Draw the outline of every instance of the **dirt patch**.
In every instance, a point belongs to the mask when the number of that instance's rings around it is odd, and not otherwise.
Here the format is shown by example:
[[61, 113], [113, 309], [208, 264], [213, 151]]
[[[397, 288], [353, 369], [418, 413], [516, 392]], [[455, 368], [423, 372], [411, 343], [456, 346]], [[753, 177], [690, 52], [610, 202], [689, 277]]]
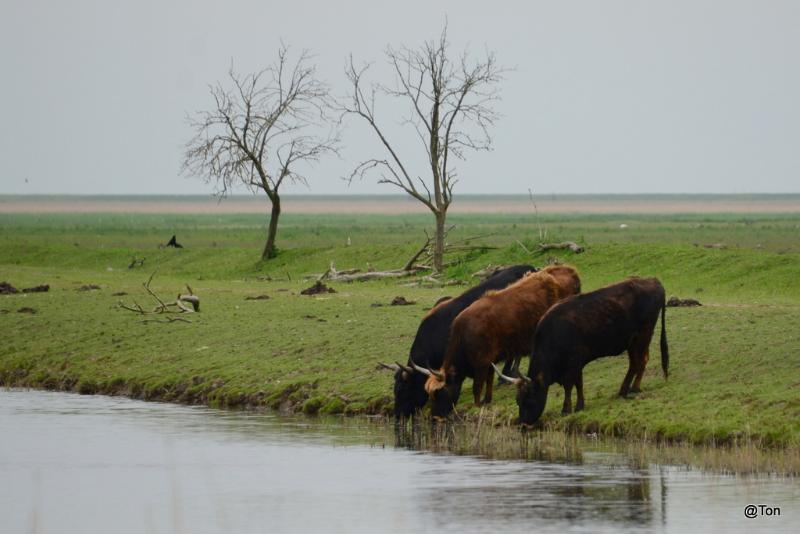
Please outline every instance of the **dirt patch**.
[[331, 293], [336, 293], [336, 290], [327, 286], [318, 280], [314, 285], [301, 291], [301, 295], [313, 295]]
[[18, 308], [17, 312], [20, 313], [37, 314], [37, 310], [33, 308], [29, 307], [23, 307], [19, 309]]
[[42, 284], [37, 286], [22, 289], [23, 294], [24, 293], [28, 293], [45, 292], [49, 291], [50, 287], [48, 284]]
[[246, 295], [245, 300], [251, 301], [264, 300], [269, 300], [270, 298], [268, 295], [264, 294], [260, 295], [254, 296], [247, 296]]
[[19, 290], [7, 282], [0, 282], [0, 294], [14, 294], [19, 293]]
[[416, 301], [410, 301], [401, 296], [397, 296], [391, 301], [390, 306], [412, 305], [416, 304]]
[[703, 306], [700, 302], [694, 299], [680, 299], [674, 296], [669, 298], [666, 304], [667, 307], [692, 307]]
[[81, 286], [76, 290], [79, 291], [86, 291], [97, 290], [101, 289], [100, 286], [93, 284], [86, 284]]
[[123, 291], [119, 291], [119, 292], [112, 293], [112, 296], [123, 296], [128, 295], [128, 293]]
[[0, 282], [0, 294], [16, 294], [21, 292], [26, 293], [45, 292], [49, 291], [50, 286], [48, 284], [44, 284], [27, 288], [24, 288], [20, 290], [15, 287], [9, 283], [4, 281], [5, 282]]

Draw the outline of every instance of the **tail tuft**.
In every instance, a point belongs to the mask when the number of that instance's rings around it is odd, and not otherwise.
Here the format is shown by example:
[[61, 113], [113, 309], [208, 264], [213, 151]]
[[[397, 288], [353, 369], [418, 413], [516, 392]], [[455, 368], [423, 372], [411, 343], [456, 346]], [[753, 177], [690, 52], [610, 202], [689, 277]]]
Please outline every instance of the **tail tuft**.
[[669, 354], [666, 334], [665, 315], [666, 308], [665, 303], [662, 303], [662, 307], [661, 320], [662, 324], [660, 342], [661, 359], [663, 375], [666, 381], [669, 374]]

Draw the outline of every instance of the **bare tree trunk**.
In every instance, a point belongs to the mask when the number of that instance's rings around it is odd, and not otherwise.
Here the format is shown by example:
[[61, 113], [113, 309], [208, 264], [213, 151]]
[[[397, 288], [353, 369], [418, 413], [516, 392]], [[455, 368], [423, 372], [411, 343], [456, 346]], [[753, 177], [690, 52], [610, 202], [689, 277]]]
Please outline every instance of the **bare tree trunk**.
[[445, 230], [446, 211], [435, 211], [434, 213], [436, 221], [436, 229], [434, 247], [434, 256], [433, 254], [434, 269], [437, 273], [442, 271], [443, 265]]
[[281, 210], [280, 197], [276, 192], [270, 199], [272, 205], [268, 228], [266, 244], [262, 254], [262, 261], [276, 257], [275, 242], [278, 224], [278, 220], [280, 215]]

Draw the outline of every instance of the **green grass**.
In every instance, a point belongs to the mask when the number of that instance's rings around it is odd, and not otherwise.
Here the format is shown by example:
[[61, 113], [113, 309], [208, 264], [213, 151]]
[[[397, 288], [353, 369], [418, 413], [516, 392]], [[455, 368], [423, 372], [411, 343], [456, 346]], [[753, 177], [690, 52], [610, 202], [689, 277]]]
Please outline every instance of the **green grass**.
[[[407, 287], [396, 281], [332, 285], [339, 293], [313, 297], [298, 294], [311, 283], [303, 277], [325, 271], [332, 260], [339, 269], [354, 267], [397, 268], [417, 249], [430, 218], [421, 216], [284, 216], [277, 242], [282, 254], [267, 263], [258, 261], [264, 230], [264, 218], [253, 216], [103, 215], [0, 215], [0, 278], [20, 288], [49, 282], [49, 293], [0, 296], [0, 359], [0, 383], [226, 406], [265, 406], [316, 413], [387, 413], [391, 406], [392, 374], [375, 369], [376, 361], [405, 360], [421, 316], [441, 296], [459, 293], [462, 287], [427, 288]], [[642, 438], [655, 437], [705, 444], [746, 440], [779, 447], [800, 447], [800, 242], [800, 215], [633, 216], [629, 215], [552, 216], [541, 219], [551, 240], [572, 239], [586, 245], [586, 253], [527, 254], [516, 240], [533, 250], [539, 230], [531, 217], [498, 215], [453, 216], [452, 240], [491, 233], [475, 242], [496, 248], [455, 255], [447, 278], [468, 282], [471, 273], [489, 264], [530, 263], [542, 266], [552, 255], [579, 268], [586, 291], [634, 274], [659, 276], [670, 295], [698, 298], [703, 308], [667, 310], [667, 327], [671, 353], [671, 376], [667, 383], [661, 377], [656, 343], [640, 396], [629, 401], [614, 397], [627, 367], [626, 357], [608, 358], [590, 364], [584, 372], [587, 408], [583, 413], [560, 417], [561, 388], [552, 387], [544, 420], [546, 427]], [[153, 290], [170, 300], [188, 283], [201, 298], [201, 313], [189, 317], [193, 323], [143, 324], [140, 317], [117, 307], [118, 300], [150, 307], [154, 303], [141, 286], [154, 270]], [[516, 414], [512, 388], [499, 388], [492, 410], [492, 421], [510, 422]], [[458, 412], [475, 417], [468, 381]], [[186, 248], [179, 250], [157, 248], [174, 233]], [[396, 294], [418, 302], [412, 306], [386, 306]], [[132, 257], [145, 258], [144, 268], [127, 269]], [[102, 286], [99, 291], [76, 291], [87, 282]], [[270, 300], [246, 301], [246, 296], [269, 294]], [[15, 312], [25, 306], [38, 310], [34, 315]], [[701, 246], [712, 243], [725, 243], [724, 250]]]

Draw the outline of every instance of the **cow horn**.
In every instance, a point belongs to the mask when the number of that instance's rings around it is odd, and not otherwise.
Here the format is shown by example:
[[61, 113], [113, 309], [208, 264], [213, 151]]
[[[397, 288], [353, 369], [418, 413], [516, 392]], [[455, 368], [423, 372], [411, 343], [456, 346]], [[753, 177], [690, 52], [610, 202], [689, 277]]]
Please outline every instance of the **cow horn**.
[[401, 367], [400, 366], [396, 364], [394, 365], [390, 365], [382, 362], [378, 362], [378, 368], [382, 368], [386, 369], [397, 372]]
[[409, 366], [405, 366], [396, 361], [395, 360], [395, 364], [401, 369], [407, 373], [411, 374], [414, 372], [414, 368], [413, 368]]
[[[513, 378], [505, 375], [502, 372], [493, 362], [492, 366], [500, 379], [512, 384], [521, 385], [523, 382], [522, 378]], [[523, 377], [524, 379], [528, 377]]]
[[432, 376], [432, 372], [430, 370], [417, 365], [417, 364], [412, 361], [410, 365], [414, 368], [413, 369], [427, 376]]
[[428, 369], [434, 377], [435, 376], [439, 381], [445, 382], [445, 375], [442, 373], [429, 368]]

